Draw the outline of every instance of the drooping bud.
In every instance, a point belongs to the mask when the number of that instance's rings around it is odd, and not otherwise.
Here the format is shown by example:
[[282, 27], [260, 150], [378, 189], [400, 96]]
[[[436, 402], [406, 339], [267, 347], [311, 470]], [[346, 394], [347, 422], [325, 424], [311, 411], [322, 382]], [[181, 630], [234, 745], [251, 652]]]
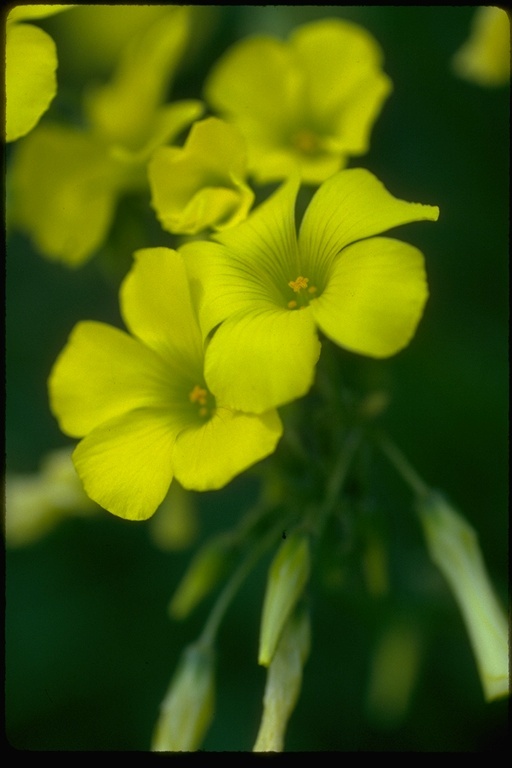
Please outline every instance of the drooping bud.
[[417, 508], [424, 531], [430, 556], [447, 580], [461, 611], [472, 645], [485, 697], [489, 701], [509, 694], [508, 640], [507, 620], [503, 610], [498, 602], [485, 567], [475, 531], [463, 517], [451, 507], [441, 494], [434, 492], [418, 503]]
[[151, 747], [152, 751], [195, 751], [200, 747], [212, 719], [214, 708], [214, 657], [212, 649], [199, 644], [187, 646], [183, 653], [167, 694], [162, 703], [160, 714], [155, 728]]
[[268, 667], [272, 659], [283, 628], [294, 607], [302, 593], [309, 576], [310, 564], [308, 538], [302, 534], [292, 534], [284, 541], [274, 558], [269, 570], [261, 625], [258, 663]]
[[263, 704], [263, 715], [253, 752], [269, 751], [282, 752], [286, 728], [300, 693], [303, 668], [310, 650], [310, 620], [307, 611], [302, 607], [289, 618], [284, 627], [274, 655], [268, 669]]
[[233, 539], [228, 535], [221, 534], [208, 541], [197, 553], [190, 563], [189, 567], [178, 586], [169, 605], [169, 613], [173, 619], [182, 619], [189, 615], [199, 602], [211, 592], [228, 569], [233, 557], [234, 551]]

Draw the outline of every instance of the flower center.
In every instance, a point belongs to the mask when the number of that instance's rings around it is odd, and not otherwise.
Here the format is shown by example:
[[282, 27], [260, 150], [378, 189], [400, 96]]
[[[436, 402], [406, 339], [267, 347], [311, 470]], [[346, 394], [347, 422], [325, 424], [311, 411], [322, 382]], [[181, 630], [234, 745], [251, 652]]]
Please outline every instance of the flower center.
[[308, 129], [304, 129], [297, 132], [292, 136], [291, 141], [292, 145], [300, 152], [307, 155], [315, 154], [319, 149], [319, 143], [318, 136], [312, 131]]
[[289, 309], [301, 309], [306, 308], [309, 304], [310, 299], [314, 297], [317, 292], [317, 288], [314, 286], [309, 286], [309, 278], [301, 276], [299, 276], [294, 280], [288, 282], [288, 285], [295, 294], [295, 298], [288, 301], [287, 305]]
[[216, 405], [214, 396], [205, 388], [196, 384], [190, 392], [189, 395], [189, 399], [192, 404], [196, 405], [199, 416], [205, 419], [214, 415]]

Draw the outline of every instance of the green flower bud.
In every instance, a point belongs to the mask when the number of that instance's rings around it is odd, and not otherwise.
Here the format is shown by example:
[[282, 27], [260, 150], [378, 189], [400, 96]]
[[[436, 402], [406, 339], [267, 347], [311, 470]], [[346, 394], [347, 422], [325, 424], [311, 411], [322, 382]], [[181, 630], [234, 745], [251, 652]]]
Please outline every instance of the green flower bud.
[[308, 538], [300, 533], [288, 537], [280, 547], [270, 567], [267, 582], [261, 626], [258, 663], [264, 666], [268, 666], [272, 660], [283, 628], [294, 607], [302, 593], [309, 576], [310, 564]]
[[177, 588], [169, 605], [169, 613], [173, 619], [182, 619], [189, 615], [202, 599], [212, 591], [227, 571], [234, 555], [233, 542], [231, 535], [221, 534], [208, 541], [197, 553], [190, 563], [189, 567]]
[[430, 556], [445, 577], [458, 603], [471, 641], [485, 697], [489, 701], [507, 695], [509, 691], [508, 642], [507, 618], [496, 597], [486, 571], [475, 531], [447, 502], [441, 494], [433, 493], [418, 503], [418, 511], [425, 535]]
[[151, 747], [152, 751], [196, 751], [200, 746], [213, 717], [214, 705], [214, 661], [212, 649], [195, 643], [185, 649], [166, 696], [162, 703], [160, 714], [154, 733]]
[[268, 751], [279, 752], [283, 750], [285, 730], [298, 698], [302, 680], [302, 671], [310, 649], [310, 624], [309, 615], [303, 608], [293, 614], [284, 627], [276, 651], [269, 666], [263, 702], [263, 716], [253, 752]]

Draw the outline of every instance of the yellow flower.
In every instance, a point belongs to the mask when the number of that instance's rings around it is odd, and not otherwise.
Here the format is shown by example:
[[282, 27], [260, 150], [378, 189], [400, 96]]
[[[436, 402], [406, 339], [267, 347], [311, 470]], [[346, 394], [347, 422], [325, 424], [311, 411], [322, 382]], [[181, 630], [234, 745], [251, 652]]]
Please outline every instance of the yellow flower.
[[453, 59], [453, 68], [460, 77], [482, 86], [493, 87], [505, 85], [510, 81], [510, 22], [508, 14], [504, 9], [491, 6], [481, 6], [476, 11], [473, 18], [471, 34], [469, 38], [456, 53]]
[[389, 79], [381, 70], [382, 54], [378, 45], [369, 33], [355, 24], [337, 19], [326, 19], [306, 24], [297, 28], [286, 42], [267, 36], [255, 36], [237, 43], [216, 63], [206, 83], [205, 97], [215, 110], [238, 126], [248, 142], [250, 171], [259, 183], [283, 179], [298, 169], [305, 183], [319, 183], [345, 166], [349, 157], [361, 155], [368, 151], [370, 130], [392, 86]]
[[128, 43], [109, 84], [87, 89], [84, 106], [89, 128], [82, 129], [49, 124], [39, 128], [18, 145], [12, 167], [13, 224], [29, 234], [40, 251], [49, 258], [63, 261], [71, 266], [79, 266], [92, 256], [106, 238], [113, 219], [118, 198], [123, 192], [148, 188], [146, 164], [154, 148], [171, 140], [202, 113], [203, 105], [194, 99], [163, 105], [166, 94], [186, 45], [189, 31], [189, 8], [180, 6], [167, 8], [167, 13]]
[[104, 508], [121, 517], [137, 520], [150, 518], [165, 496], [174, 475], [185, 489], [204, 490], [220, 488], [245, 469], [273, 452], [282, 432], [281, 422], [275, 410], [258, 416], [233, 410], [216, 397], [204, 374], [203, 344], [192, 305], [183, 261], [177, 252], [164, 248], [137, 251], [135, 265], [121, 286], [120, 303], [124, 322], [133, 335], [99, 322], [84, 322], [77, 325], [52, 370], [49, 381], [51, 407], [63, 431], [70, 436], [83, 438], [73, 453], [74, 464], [88, 495]]
[[152, 193], [152, 203], [163, 228], [172, 233], [194, 235], [208, 228], [219, 230], [233, 226], [245, 219], [254, 199], [254, 194], [245, 182], [246, 172], [246, 152], [244, 140], [235, 127], [215, 118], [208, 118], [194, 124], [183, 148], [171, 147], [161, 147], [154, 152], [148, 167], [149, 180]]
[[218, 397], [231, 406], [256, 413], [285, 404], [305, 394], [311, 386], [320, 349], [317, 329], [347, 350], [379, 358], [392, 355], [408, 344], [420, 319], [427, 296], [423, 256], [416, 248], [391, 238], [373, 237], [381, 232], [411, 221], [438, 219], [438, 208], [395, 199], [371, 173], [362, 169], [344, 170], [327, 180], [315, 194], [303, 218], [297, 238], [294, 211], [299, 179], [291, 179], [242, 224], [212, 237], [216, 242], [194, 242], [181, 247], [198, 304], [203, 338], [210, 338], [206, 353], [205, 374]]
[[56, 70], [57, 66], [57, 54], [54, 42], [48, 34], [34, 25], [23, 23], [26, 19], [44, 18], [72, 7], [63, 5], [17, 5], [9, 11], [6, 22], [5, 75], [6, 110], [6, 141], [10, 142], [18, 139], [31, 131], [49, 107], [57, 92]]

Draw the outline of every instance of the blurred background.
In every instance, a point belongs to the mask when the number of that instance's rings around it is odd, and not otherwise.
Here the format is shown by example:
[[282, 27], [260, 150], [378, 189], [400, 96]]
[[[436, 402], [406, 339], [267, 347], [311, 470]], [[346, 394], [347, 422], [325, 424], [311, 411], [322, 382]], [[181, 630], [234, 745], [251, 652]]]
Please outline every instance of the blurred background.
[[[285, 37], [295, 25], [317, 18], [338, 16], [362, 24], [380, 43], [394, 88], [374, 126], [370, 153], [349, 163], [370, 169], [399, 198], [440, 206], [439, 222], [410, 224], [397, 234], [425, 253], [431, 295], [416, 337], [408, 348], [383, 364], [342, 353], [348, 382], [365, 377], [386, 383], [392, 398], [382, 423], [427, 483], [442, 489], [477, 531], [491, 579], [504, 606], [507, 602], [508, 548], [508, 341], [509, 87], [486, 89], [455, 77], [450, 61], [469, 33], [474, 7], [208, 6], [197, 28], [196, 42], [173, 87], [173, 98], [199, 98], [205, 76], [216, 59], [232, 42], [259, 31]], [[197, 638], [212, 602], [208, 601], [182, 624], [168, 619], [167, 604], [194, 550], [166, 552], [154, 545], [148, 524], [125, 522], [106, 513], [66, 520], [35, 544], [6, 550], [6, 725], [9, 744], [20, 750], [147, 750], [159, 707], [183, 646]], [[343, 589], [312, 590], [313, 637], [300, 700], [290, 722], [286, 742], [287, 751], [498, 751], [507, 724], [507, 702], [484, 703], [472, 653], [457, 606], [426, 554], [419, 527], [411, 511], [411, 494], [384, 459], [376, 455], [372, 464], [373, 503], [385, 521], [390, 560], [390, 593], [377, 599], [349, 581]], [[9, 231], [7, 254], [7, 339], [6, 468], [11, 473], [35, 473], [47, 451], [71, 444], [60, 432], [48, 408], [45, 380], [76, 321], [92, 318], [121, 326], [117, 301], [120, 274], [109, 268], [109, 247], [78, 271], [45, 260], [22, 234]], [[251, 750], [258, 730], [265, 673], [256, 663], [258, 632], [268, 557], [254, 571], [229, 610], [219, 638], [216, 716], [205, 740], [204, 750]], [[76, 9], [37, 23], [54, 37], [59, 55], [59, 93], [47, 116], [57, 119], [72, 111], [84, 82], [108, 73], [111, 62], [101, 59], [102, 44], [78, 46]], [[406, 704], [395, 717], [371, 704], [372, 669], [380, 643], [395, 628], [414, 640], [416, 667]], [[197, 542], [231, 526], [253, 503], [256, 479], [242, 475], [221, 492], [196, 496], [200, 526]], [[151, 233], [123, 230], [127, 266], [134, 249], [168, 243], [155, 221]], [[116, 25], [104, 27], [114, 48]]]

